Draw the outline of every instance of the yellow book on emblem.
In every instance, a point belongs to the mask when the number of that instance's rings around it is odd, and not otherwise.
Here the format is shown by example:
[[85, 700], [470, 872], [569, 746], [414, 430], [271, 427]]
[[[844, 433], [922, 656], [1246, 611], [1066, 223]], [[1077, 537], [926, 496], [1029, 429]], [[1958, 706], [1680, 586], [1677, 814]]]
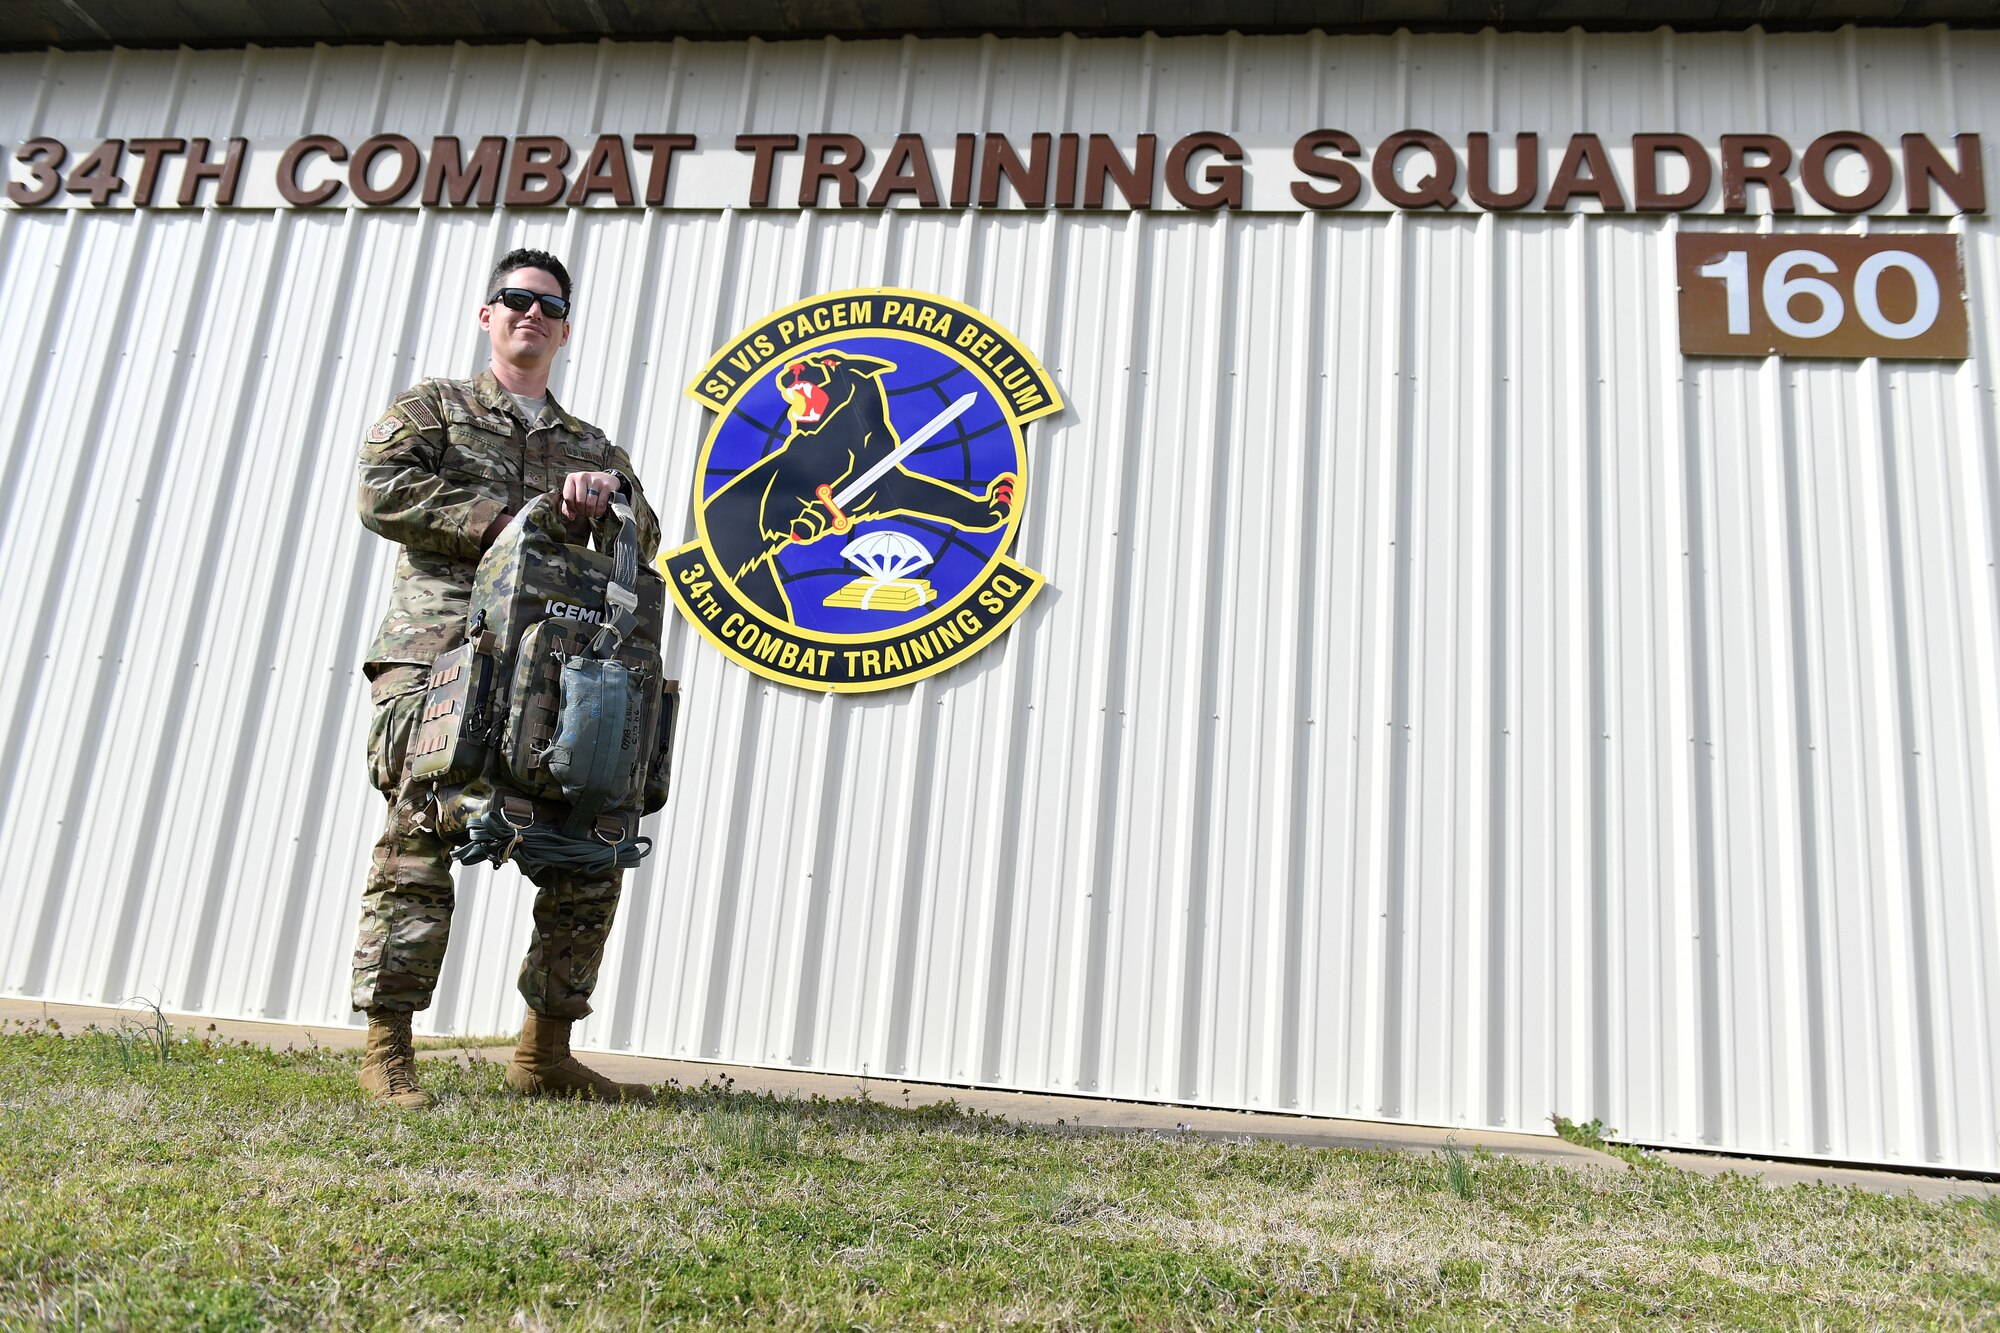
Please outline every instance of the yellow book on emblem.
[[853, 580], [826, 598], [823, 604], [828, 607], [893, 612], [909, 611], [935, 600], [936, 595], [929, 581], [909, 579], [876, 579], [863, 577]]

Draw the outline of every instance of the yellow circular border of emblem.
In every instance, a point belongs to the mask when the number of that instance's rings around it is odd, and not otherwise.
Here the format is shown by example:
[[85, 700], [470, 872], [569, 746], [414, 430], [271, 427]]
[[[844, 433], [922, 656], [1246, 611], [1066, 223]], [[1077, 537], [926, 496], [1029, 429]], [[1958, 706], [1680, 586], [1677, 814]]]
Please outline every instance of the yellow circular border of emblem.
[[[969, 599], [992, 584], [997, 569], [1022, 580], [1026, 589], [1005, 611], [950, 654], [880, 680], [819, 680], [771, 665], [719, 633], [689, 601], [670, 564], [698, 551], [710, 561], [709, 576], [734, 590], [734, 582], [716, 571], [703, 507], [699, 502], [699, 478], [730, 412], [746, 393], [765, 381], [774, 366], [813, 349], [861, 337], [900, 339], [941, 351], [972, 373], [999, 406], [1013, 439], [1016, 473], [1024, 499], [1027, 485], [1026, 423], [1062, 410], [1063, 403], [1050, 375], [1012, 332], [973, 307], [927, 292], [890, 287], [827, 292], [789, 305], [738, 332], [713, 355], [685, 392], [715, 413], [696, 458], [696, 482], [690, 497], [697, 539], [657, 558], [682, 616], [727, 657], [759, 675], [801, 688], [840, 692], [865, 692], [900, 687], [968, 660], [1000, 637], [1026, 608], [1042, 584], [1041, 576], [1008, 557], [1026, 506], [1017, 504], [991, 560], [952, 600], [918, 620], [873, 634], [832, 635], [780, 623], [745, 602], [733, 607], [790, 641], [829, 645], [825, 652], [852, 653], [922, 635], [957, 616]], [[950, 340], [900, 326], [862, 323], [827, 329], [816, 320], [811, 333], [762, 352], [748, 369], [730, 360], [751, 350], [758, 335], [786, 326], [798, 313], [867, 301], [892, 302], [950, 312], [967, 328], [978, 328], [1029, 372], [1025, 386], [1035, 401], [1022, 402], [995, 379], [993, 369]]]

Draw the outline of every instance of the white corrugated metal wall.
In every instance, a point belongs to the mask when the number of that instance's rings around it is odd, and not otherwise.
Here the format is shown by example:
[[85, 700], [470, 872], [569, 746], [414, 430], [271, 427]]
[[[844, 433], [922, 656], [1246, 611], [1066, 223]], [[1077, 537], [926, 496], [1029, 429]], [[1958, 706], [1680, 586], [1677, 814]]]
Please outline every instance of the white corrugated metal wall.
[[[1602, 1119], [1640, 1141], [2000, 1170], [2000, 919], [1994, 859], [2000, 752], [2000, 437], [1991, 375], [2000, 320], [2000, 234], [1987, 218], [1952, 219], [1968, 262], [1974, 358], [1962, 364], [1687, 362], [1677, 352], [1672, 237], [1714, 219], [1509, 216], [338, 210], [0, 212], [0, 362], [18, 368], [0, 407], [0, 606], [15, 648], [0, 658], [0, 991], [88, 1002], [138, 995], [210, 1013], [341, 1022], [357, 885], [382, 812], [360, 765], [367, 704], [355, 672], [385, 595], [392, 553], [351, 517], [350, 460], [359, 432], [408, 381], [479, 364], [471, 284], [505, 245], [542, 243], [571, 257], [583, 314], [557, 393], [628, 445], [675, 539], [704, 420], [682, 383], [736, 328], [806, 293], [881, 284], [930, 289], [986, 310], [1041, 353], [1070, 407], [1030, 430], [1031, 484], [1018, 553], [1050, 586], [998, 649], [887, 696], [812, 697], [753, 678], [679, 626], [666, 651], [687, 698], [678, 791], [628, 892], [587, 1040], [649, 1053], [1204, 1104], [1539, 1130], [1552, 1112]], [[1332, 124], [1370, 144], [1393, 130], [1780, 132], [1797, 145], [1831, 129], [2000, 136], [2000, 34], [1889, 33], [917, 42], [0, 55], [3, 137], [251, 136], [796, 130], [1298, 132]], [[528, 896], [510, 872], [466, 874], [435, 1029], [492, 1032], [514, 1023]], [[1894, 229], [1946, 223], [1798, 218], [1786, 230]]]

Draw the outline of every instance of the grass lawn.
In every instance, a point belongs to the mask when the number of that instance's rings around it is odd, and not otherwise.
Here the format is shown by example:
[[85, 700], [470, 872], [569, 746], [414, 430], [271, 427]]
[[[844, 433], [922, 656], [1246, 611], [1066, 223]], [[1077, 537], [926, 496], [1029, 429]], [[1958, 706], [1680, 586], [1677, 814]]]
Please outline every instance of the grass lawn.
[[819, 1328], [1306, 1328], [1603, 1326], [2000, 1329], [2000, 1202], [1927, 1203], [1822, 1187], [1769, 1188], [1738, 1177], [1711, 1181], [1647, 1162], [1628, 1172], [1532, 1165], [1465, 1152], [1426, 1156], [1024, 1128], [939, 1107], [913, 1111], [871, 1102], [779, 1102], [711, 1088], [682, 1091], [652, 1109], [537, 1103], [504, 1094], [496, 1065], [426, 1064], [442, 1105], [424, 1114], [390, 1114], [360, 1099], [353, 1054], [272, 1052], [238, 1045], [15, 1027], [0, 1035], [0, 1328], [611, 1328], [689, 1325]]

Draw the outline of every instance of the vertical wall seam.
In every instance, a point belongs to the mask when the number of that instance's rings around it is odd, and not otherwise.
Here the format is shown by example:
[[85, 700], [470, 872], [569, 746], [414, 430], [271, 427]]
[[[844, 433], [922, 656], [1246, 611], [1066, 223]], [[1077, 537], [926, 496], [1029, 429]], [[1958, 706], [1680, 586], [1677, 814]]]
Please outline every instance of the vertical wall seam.
[[[1404, 1116], [1404, 1048], [1410, 1036], [1406, 993], [1409, 801], [1413, 717], [1411, 710], [1414, 504], [1416, 457], [1415, 388], [1409, 367], [1414, 361], [1414, 324], [1427, 282], [1427, 252], [1432, 235], [1406, 221], [1404, 262], [1390, 267], [1397, 287], [1392, 309], [1397, 366], [1389, 439], [1392, 445], [1393, 497], [1389, 518], [1394, 536], [1390, 544], [1388, 629], [1384, 663], [1387, 673], [1387, 782], [1377, 836], [1383, 844], [1381, 949], [1383, 966], [1379, 1106], [1386, 1117]], [[1411, 262], [1412, 253], [1425, 253], [1424, 259]]]
[[1506, 251], [1497, 224], [1485, 229], [1485, 263], [1491, 295], [1487, 298], [1483, 328], [1486, 410], [1488, 531], [1486, 609], [1488, 696], [1481, 724], [1487, 734], [1485, 883], [1487, 941], [1484, 1042], [1486, 1120], [1501, 1125], [1513, 1119], [1507, 1098], [1508, 1072], [1520, 1057], [1509, 1041], [1509, 997], [1514, 982], [1508, 971], [1511, 891], [1507, 810], [1508, 774], [1513, 751], [1509, 628], [1515, 616], [1511, 591], [1519, 570], [1511, 560], [1510, 488], [1512, 441], [1508, 427], [1511, 375], [1502, 374], [1507, 313]]
[[[1326, 509], [1318, 506], [1323, 469], [1331, 471], [1333, 459], [1324, 459], [1319, 407], [1330, 374], [1324, 367], [1325, 328], [1315, 301], [1323, 287], [1318, 261], [1319, 221], [1309, 209], [1290, 224], [1292, 378], [1308, 390], [1294, 399], [1296, 418], [1294, 497], [1300, 556], [1289, 573], [1292, 617], [1283, 634], [1281, 660], [1291, 660], [1292, 738], [1273, 836], [1285, 871], [1284, 902], [1272, 921], [1282, 965], [1269, 980], [1275, 1013], [1272, 1050], [1276, 1065], [1275, 1103], [1284, 1110], [1300, 1107], [1310, 1031], [1306, 1018], [1306, 941], [1316, 930], [1318, 913], [1307, 892], [1318, 801], [1314, 756], [1325, 751], [1336, 731], [1319, 712], [1318, 600]], [[1324, 104], [1325, 34], [1316, 30], [1309, 38], [1302, 57], [1308, 64], [1309, 110], [1317, 124]], [[1311, 994], [1322, 989], [1316, 976]]]
[[1122, 718], [1127, 661], [1123, 629], [1131, 612], [1133, 542], [1128, 535], [1136, 516], [1148, 424], [1142, 396], [1134, 392], [1142, 358], [1151, 348], [1146, 334], [1151, 313], [1140, 289], [1149, 246], [1148, 214], [1133, 213], [1127, 224], [1123, 286], [1135, 314], [1125, 329], [1122, 373], [1116, 377], [1117, 395], [1112, 420], [1123, 425], [1117, 437], [1116, 527], [1108, 529], [1098, 567], [1108, 571], [1108, 589], [1093, 637], [1099, 647], [1093, 659], [1104, 664], [1099, 686], [1081, 694], [1086, 703], [1094, 695], [1102, 700], [1089, 751], [1089, 792], [1080, 808], [1096, 832], [1090, 838], [1089, 867], [1079, 904], [1085, 917], [1086, 946], [1078, 958], [1073, 977], [1079, 988], [1073, 1087], [1087, 1092], [1098, 1088], [1104, 1024], [1105, 961], [1108, 955], [1113, 882], [1112, 869], [1119, 844], [1117, 824], [1109, 817], [1120, 803], [1125, 733]]
[[[1230, 465], [1235, 451], [1230, 421], [1237, 404], [1236, 371], [1213, 376], [1208, 418], [1216, 448], [1211, 449], [1204, 493], [1208, 503], [1202, 550], [1208, 553], [1190, 590], [1202, 631], [1195, 637], [1197, 669], [1190, 673], [1194, 781], [1188, 784], [1187, 871], [1183, 903], [1179, 980], [1177, 1090], [1185, 1099], [1201, 1096], [1205, 1086], [1202, 1033], [1214, 983], [1210, 897], [1217, 873], [1212, 861], [1212, 809], [1218, 788], [1226, 792], [1227, 780], [1218, 781], [1218, 735], [1226, 699], [1236, 702], [1224, 689], [1218, 630], [1228, 619], [1216, 590], [1233, 587], [1228, 577], [1217, 578], [1218, 557], [1227, 562], [1229, 520], [1236, 507], [1226, 503], [1240, 473]], [[1230, 215], [1219, 209], [1209, 219], [1210, 266], [1205, 327], [1214, 331], [1217, 366], [1233, 366], [1236, 321], [1224, 307], [1234, 272]]]
[[1910, 546], [1904, 508], [1915, 503], [1907, 497], [1897, 445], [1908, 433], [1897, 430], [1897, 409], [1885, 399], [1880, 381], [1889, 375], [1878, 363], [1871, 363], [1876, 399], [1869, 423], [1879, 457], [1884, 489], [1883, 517], [1887, 527], [1887, 589], [1892, 627], [1899, 798], [1901, 809], [1906, 882], [1904, 910], [1907, 922], [1908, 1003], [1916, 1046], [1917, 1075], [1908, 1089], [1921, 1127], [1921, 1149], [1926, 1163], [1939, 1160], [1936, 1041], [1931, 1004], [1933, 956], [1928, 898], [1928, 869], [1924, 852], [1924, 770], [1917, 747], [1930, 739], [1918, 715], [1918, 679], [1911, 634], [1910, 581], [1904, 554]]

